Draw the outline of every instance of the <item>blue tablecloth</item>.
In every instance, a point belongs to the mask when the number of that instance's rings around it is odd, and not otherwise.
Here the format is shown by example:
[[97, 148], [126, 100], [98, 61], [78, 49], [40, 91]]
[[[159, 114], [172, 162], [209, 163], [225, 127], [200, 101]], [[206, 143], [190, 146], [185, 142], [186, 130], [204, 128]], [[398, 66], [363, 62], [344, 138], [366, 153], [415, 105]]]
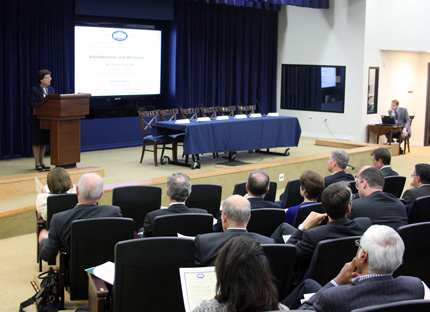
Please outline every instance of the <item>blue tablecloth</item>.
[[206, 122], [198, 122], [194, 120], [187, 124], [175, 124], [175, 121], [169, 121], [157, 122], [153, 124], [152, 129], [153, 135], [165, 135], [185, 132], [184, 149], [184, 153], [188, 155], [192, 154], [222, 152], [227, 152], [262, 149], [269, 148], [298, 146], [301, 133], [301, 129], [298, 119], [294, 117], [263, 117], [240, 119], [235, 119], [229, 116], [229, 120], [213, 120]]

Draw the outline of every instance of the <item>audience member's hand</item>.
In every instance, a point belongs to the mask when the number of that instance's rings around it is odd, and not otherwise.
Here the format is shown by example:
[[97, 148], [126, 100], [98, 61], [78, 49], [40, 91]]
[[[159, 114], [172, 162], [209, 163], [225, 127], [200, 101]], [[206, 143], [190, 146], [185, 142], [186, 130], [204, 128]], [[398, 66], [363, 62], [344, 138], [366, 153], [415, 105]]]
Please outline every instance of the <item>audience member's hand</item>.
[[404, 136], [408, 136], [408, 131], [404, 129], [403, 128], [402, 132]]
[[355, 268], [354, 259], [352, 262], [346, 263], [339, 273], [334, 279], [335, 282], [339, 285], [351, 284], [352, 283], [352, 279], [358, 276], [360, 274], [356, 272], [355, 273]]
[[326, 213], [322, 214], [312, 211], [304, 221], [303, 224], [305, 230], [307, 230], [316, 226], [320, 225], [327, 216], [327, 214]]
[[47, 239], [49, 234], [49, 233], [46, 229], [42, 229], [39, 234], [39, 237], [38, 239], [39, 245], [43, 239]]

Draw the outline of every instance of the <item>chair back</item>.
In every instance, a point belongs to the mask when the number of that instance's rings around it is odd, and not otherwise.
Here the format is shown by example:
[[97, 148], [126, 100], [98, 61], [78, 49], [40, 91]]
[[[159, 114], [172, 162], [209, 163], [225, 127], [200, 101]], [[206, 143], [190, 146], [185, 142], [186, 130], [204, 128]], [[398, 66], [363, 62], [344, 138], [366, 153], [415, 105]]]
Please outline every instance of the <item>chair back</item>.
[[247, 228], [248, 231], [260, 234], [265, 236], [270, 237], [275, 230], [280, 224], [284, 222], [285, 216], [285, 212], [283, 209], [275, 208], [261, 208], [257, 209], [251, 209], [251, 217], [248, 223]]
[[216, 117], [217, 115], [218, 110], [219, 112], [219, 107], [217, 106], [213, 106], [215, 107], [200, 107], [200, 110], [203, 117]]
[[51, 220], [53, 215], [56, 213], [68, 210], [73, 208], [77, 205], [78, 201], [77, 194], [72, 194], [66, 193], [64, 194], [54, 194], [47, 197], [47, 217], [46, 228], [49, 230]]
[[192, 108], [181, 108], [180, 110], [183, 119], [196, 119], [198, 116], [200, 111], [199, 107], [196, 107]]
[[406, 179], [406, 177], [402, 176], [390, 176], [384, 178], [385, 182], [383, 190], [385, 192], [393, 194], [395, 197], [400, 198], [402, 194]]
[[187, 199], [185, 203], [187, 207], [192, 208], [198, 208], [205, 209], [208, 213], [212, 214], [214, 218], [218, 218], [220, 214], [220, 209], [222, 194], [222, 186], [215, 184], [192, 184], [192, 190], [190, 195]]
[[353, 181], [348, 181], [349, 185], [349, 187], [351, 190], [352, 194], [354, 194], [358, 193], [358, 190], [356, 186], [356, 182], [355, 180]]
[[[270, 185], [269, 192], [265, 195], [264, 200], [267, 201], [275, 202], [276, 198], [277, 182], [273, 181], [270, 181]], [[247, 194], [246, 187], [246, 182], [239, 182], [241, 183], [236, 183], [233, 191], [233, 195], [237, 194], [238, 195], [245, 196], [243, 195]]]
[[430, 222], [421, 222], [423, 223], [418, 223], [406, 225], [399, 227], [397, 231], [402, 238], [405, 245], [405, 251], [403, 257], [403, 264], [394, 272], [394, 276], [405, 275], [418, 277], [428, 285], [430, 282], [430, 269], [429, 265], [430, 261]]
[[221, 115], [223, 115], [234, 116], [236, 111], [236, 106], [220, 106], [219, 108]]
[[430, 311], [430, 300], [421, 300], [408, 300], [389, 303], [382, 304], [378, 305], [374, 305], [362, 308], [352, 310], [352, 312], [402, 312], [406, 311], [411, 312], [425, 312]]
[[284, 196], [281, 207], [283, 208], [287, 208], [292, 207], [298, 205], [303, 202], [304, 198], [300, 195], [300, 181], [299, 179], [296, 179], [288, 181], [284, 192]]
[[70, 259], [69, 264], [69, 276], [70, 300], [88, 300], [88, 277], [85, 269], [93, 267], [104, 263], [108, 261], [114, 261], [114, 248], [117, 242], [133, 238], [133, 220], [129, 218], [100, 218], [96, 219], [92, 219], [76, 220], [72, 222], [71, 233]]
[[114, 188], [112, 198], [112, 205], [119, 206], [123, 217], [132, 218], [134, 221], [134, 231], [138, 231], [142, 226], [147, 213], [161, 208], [162, 188], [155, 186], [144, 186], [140, 185], [138, 186], [130, 186]]
[[177, 118], [178, 110], [177, 108], [175, 109], [169, 109], [159, 110], [159, 113], [161, 121], [169, 121], [176, 120]]
[[294, 263], [295, 265], [296, 248], [294, 245], [288, 244], [261, 244], [270, 262], [271, 268], [272, 273], [275, 278], [279, 298], [285, 298], [287, 295], [291, 285], [293, 277]]
[[113, 312], [140, 312], [144, 310], [146, 312], [158, 312], [185, 311], [182, 294], [179, 271], [180, 267], [194, 267], [194, 243], [192, 240], [174, 237], [165, 238], [157, 237], [153, 237], [120, 242], [115, 246], [115, 290], [113, 296]]
[[180, 214], [175, 214], [159, 216], [155, 217], [154, 221], [153, 230], [153, 237], [162, 236], [177, 236], [178, 233], [188, 236], [195, 236], [199, 234], [203, 234], [212, 232], [213, 226], [213, 217], [211, 214], [199, 213], [182, 213]]
[[[307, 204], [300, 207], [295, 217], [293, 224], [294, 227], [298, 228], [298, 227], [307, 217], [312, 211], [319, 213], [325, 213], [325, 212], [321, 203], [314, 203], [310, 204]], [[322, 224], [326, 224], [327, 222], [327, 218], [321, 223]]]
[[[157, 110], [150, 111], [138, 110], [138, 112], [140, 119], [142, 130], [143, 137], [147, 136], [148, 135], [153, 123], [157, 122], [157, 118], [159, 115], [159, 111]], [[146, 119], [150, 118], [149, 121]]]
[[237, 108], [240, 114], [247, 113], [254, 113], [256, 109], [256, 105], [251, 105], [247, 106], [237, 106]]
[[408, 213], [408, 218], [409, 222], [407, 223], [411, 224], [421, 222], [425, 222], [430, 221], [430, 196], [423, 196], [415, 199], [415, 200], [411, 205], [409, 208]]
[[322, 285], [324, 285], [336, 276], [341, 270], [345, 263], [350, 262], [356, 254], [357, 248], [355, 245], [355, 241], [361, 237], [359, 236], [351, 236], [342, 238], [323, 240], [318, 243], [313, 254], [309, 270], [305, 278], [309, 278], [313, 279]]

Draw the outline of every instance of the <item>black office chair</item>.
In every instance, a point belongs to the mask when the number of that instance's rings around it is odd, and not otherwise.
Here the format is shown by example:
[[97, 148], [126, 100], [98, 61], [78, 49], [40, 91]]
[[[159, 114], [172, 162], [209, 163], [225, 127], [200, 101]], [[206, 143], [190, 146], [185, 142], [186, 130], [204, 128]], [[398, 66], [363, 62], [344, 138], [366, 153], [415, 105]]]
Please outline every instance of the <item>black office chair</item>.
[[112, 200], [112, 204], [120, 207], [123, 217], [132, 218], [134, 221], [134, 231], [138, 231], [142, 226], [147, 213], [161, 208], [162, 188], [155, 186], [146, 186], [140, 185], [138, 186], [134, 186], [118, 187], [113, 189]]
[[356, 254], [357, 248], [355, 245], [355, 240], [360, 239], [360, 236], [353, 236], [349, 237], [324, 240], [319, 242], [316, 247], [312, 257], [310, 267], [304, 278], [310, 278], [315, 280], [322, 285], [324, 285], [335, 277], [341, 270], [345, 263], [350, 262]]
[[272, 273], [275, 278], [279, 298], [284, 298], [287, 296], [292, 283], [296, 252], [296, 246], [289, 244], [261, 244], [269, 260], [271, 265], [271, 269]]
[[[268, 193], [265, 195], [264, 200], [268, 201], [275, 202], [276, 198], [277, 182], [273, 181], [270, 181], [270, 187]], [[243, 196], [246, 194], [247, 194], [246, 187], [246, 182], [242, 182], [240, 183], [236, 183], [233, 191], [233, 195], [237, 194]]]
[[[109, 311], [116, 312], [139, 312], [143, 311], [148, 312], [180, 312], [185, 311], [182, 294], [179, 271], [180, 267], [194, 267], [194, 244], [192, 240], [173, 237], [153, 237], [119, 242], [115, 248], [115, 278], [113, 298], [113, 308]], [[95, 284], [93, 276], [90, 282], [90, 291], [89, 306], [95, 306], [97, 302], [105, 302], [110, 299], [102, 300], [101, 295], [97, 298], [92, 295], [108, 288], [99, 280]]]
[[404, 275], [420, 277], [428, 286], [430, 282], [430, 269], [429, 265], [430, 261], [430, 222], [421, 222], [423, 223], [418, 223], [406, 225], [399, 227], [397, 231], [402, 238], [405, 245], [405, 251], [403, 257], [403, 264], [394, 272], [394, 276]]
[[[43, 220], [36, 210], [36, 220], [37, 224], [36, 239], [37, 247], [36, 245], [37, 255], [37, 263], [39, 263], [39, 272], [41, 272], [43, 263], [42, 259], [41, 259], [39, 246], [38, 239], [39, 234], [42, 229], [45, 228], [49, 230], [50, 223], [53, 215], [56, 213], [68, 210], [73, 208], [78, 204], [77, 194], [72, 194], [67, 193], [63, 194], [53, 194], [47, 197], [47, 220]], [[48, 263], [51, 265], [55, 264], [55, 262], [51, 262], [53, 263]]]
[[183, 235], [190, 236], [195, 236], [199, 234], [210, 233], [212, 232], [213, 224], [213, 217], [211, 214], [197, 213], [184, 213], [182, 214], [177, 214], [158, 216], [154, 219], [153, 232], [153, 237], [162, 236], [177, 236], [178, 233]]
[[[311, 203], [313, 204], [302, 205], [304, 206], [300, 207], [295, 217], [293, 224], [294, 227], [298, 228], [298, 227], [307, 217], [312, 211], [314, 211], [318, 213], [325, 213], [325, 212], [321, 203]], [[327, 222], [327, 218], [321, 223], [322, 224], [326, 224]]]
[[355, 180], [353, 181], [348, 181], [349, 185], [349, 187], [351, 190], [352, 194], [354, 194], [358, 193], [358, 189], [357, 189]]
[[222, 193], [222, 186], [215, 184], [193, 184], [191, 194], [187, 199], [185, 203], [187, 207], [192, 208], [199, 208], [207, 210], [208, 213], [212, 214], [214, 218], [218, 218], [220, 214], [220, 209]]
[[408, 223], [411, 224], [421, 222], [425, 222], [430, 221], [430, 196], [423, 196], [415, 199], [415, 200], [411, 205], [409, 208], [408, 213]]
[[295, 179], [287, 182], [284, 193], [284, 197], [281, 206], [283, 208], [287, 208], [292, 207], [298, 205], [304, 201], [304, 199], [300, 194], [300, 181], [299, 179]]
[[430, 300], [404, 300], [406, 301], [401, 301], [383, 304], [378, 305], [374, 305], [362, 308], [352, 310], [351, 312], [405, 312], [403, 311], [412, 312], [426, 312], [430, 311]]
[[265, 236], [270, 237], [275, 230], [280, 224], [284, 222], [285, 218], [285, 212], [283, 209], [275, 208], [260, 208], [256, 209], [251, 209], [251, 217], [248, 223], [247, 228], [248, 231], [260, 234]]
[[383, 190], [385, 192], [393, 194], [395, 197], [400, 198], [402, 194], [406, 179], [406, 177], [402, 176], [388, 176], [390, 177], [385, 177], [385, 182]]
[[93, 267], [104, 263], [108, 261], [114, 261], [114, 248], [117, 242], [133, 238], [133, 220], [129, 218], [103, 218], [76, 220], [72, 222], [71, 231], [70, 252], [63, 250], [60, 254], [59, 283], [59, 290], [64, 302], [64, 287], [68, 286], [71, 300], [84, 300], [88, 299], [88, 277], [85, 269]]

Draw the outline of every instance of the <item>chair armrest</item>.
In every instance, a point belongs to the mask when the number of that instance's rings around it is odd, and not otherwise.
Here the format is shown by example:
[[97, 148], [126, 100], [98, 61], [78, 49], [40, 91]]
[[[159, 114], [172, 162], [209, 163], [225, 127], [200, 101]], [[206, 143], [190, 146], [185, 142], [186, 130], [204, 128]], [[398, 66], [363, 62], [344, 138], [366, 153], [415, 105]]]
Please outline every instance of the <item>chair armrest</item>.
[[88, 273], [88, 299], [89, 311], [94, 312], [100, 312], [109, 311], [110, 295], [109, 290], [107, 285], [104, 281], [89, 273]]

